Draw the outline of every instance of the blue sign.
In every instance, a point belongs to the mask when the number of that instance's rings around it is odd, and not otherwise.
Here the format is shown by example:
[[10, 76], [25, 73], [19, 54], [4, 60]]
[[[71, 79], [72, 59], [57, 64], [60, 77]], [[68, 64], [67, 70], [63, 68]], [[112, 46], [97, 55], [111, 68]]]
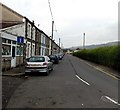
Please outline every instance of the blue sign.
[[21, 37], [21, 43], [24, 43], [24, 37]]
[[17, 43], [24, 43], [24, 37], [18, 36], [17, 39]]

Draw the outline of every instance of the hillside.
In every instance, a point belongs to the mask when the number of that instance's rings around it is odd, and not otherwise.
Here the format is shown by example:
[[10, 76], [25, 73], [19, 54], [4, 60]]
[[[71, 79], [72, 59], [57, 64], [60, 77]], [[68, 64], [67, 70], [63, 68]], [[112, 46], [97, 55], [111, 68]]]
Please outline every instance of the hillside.
[[[114, 42], [109, 42], [104, 44], [92, 45], [88, 45], [84, 47], [87, 49], [93, 49], [98, 47], [111, 46], [118, 45], [119, 44], [120, 46], [120, 41], [116, 42], [118, 41]], [[84, 48], [81, 46], [77, 46], [75, 47], [71, 47], [67, 49], [73, 50], [80, 49]]]

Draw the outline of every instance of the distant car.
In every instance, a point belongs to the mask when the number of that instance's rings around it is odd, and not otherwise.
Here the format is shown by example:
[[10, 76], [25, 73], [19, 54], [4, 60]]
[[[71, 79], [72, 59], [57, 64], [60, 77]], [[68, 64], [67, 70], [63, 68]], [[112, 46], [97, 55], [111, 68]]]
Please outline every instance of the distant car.
[[64, 55], [63, 53], [59, 53], [58, 56], [59, 56], [59, 60], [63, 60], [62, 59]]
[[59, 54], [54, 54], [60, 59], [58, 60], [63, 60], [61, 59], [65, 56], [64, 55], [63, 53], [57, 53]]
[[58, 64], [59, 63], [59, 59], [57, 55], [51, 55], [47, 56], [49, 57], [51, 61], [55, 64]]
[[27, 59], [25, 67], [25, 74], [29, 73], [30, 72], [36, 72], [45, 73], [47, 76], [49, 74], [50, 70], [53, 70], [53, 62], [51, 62], [49, 57], [47, 56], [34, 56], [30, 57], [29, 59]]

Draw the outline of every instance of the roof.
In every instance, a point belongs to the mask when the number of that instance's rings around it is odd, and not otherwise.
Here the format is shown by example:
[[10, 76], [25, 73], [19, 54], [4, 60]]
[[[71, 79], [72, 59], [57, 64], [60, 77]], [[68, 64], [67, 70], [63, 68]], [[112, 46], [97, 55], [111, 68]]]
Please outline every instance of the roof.
[[25, 16], [23, 16], [10, 8], [5, 5], [1, 3], [0, 2], [0, 6], [1, 6], [12, 12], [20, 17], [24, 18], [23, 17]]
[[4, 28], [12, 26], [18, 24], [23, 23], [23, 19], [24, 17], [15, 11], [5, 5], [1, 3], [0, 4], [1, 11], [0, 16], [1, 16], [0, 19], [0, 28]]

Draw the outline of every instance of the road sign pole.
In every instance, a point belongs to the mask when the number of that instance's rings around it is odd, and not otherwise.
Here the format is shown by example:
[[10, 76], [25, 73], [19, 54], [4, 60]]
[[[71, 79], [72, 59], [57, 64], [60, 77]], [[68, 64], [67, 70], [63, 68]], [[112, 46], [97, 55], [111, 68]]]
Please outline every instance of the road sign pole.
[[22, 46], [24, 43], [24, 37], [18, 36], [17, 38], [17, 42], [19, 45], [20, 52], [19, 57], [19, 72], [21, 72], [21, 58]]
[[19, 72], [21, 72], [21, 44], [20, 42], [20, 46], [19, 50], [20, 48], [19, 60]]

